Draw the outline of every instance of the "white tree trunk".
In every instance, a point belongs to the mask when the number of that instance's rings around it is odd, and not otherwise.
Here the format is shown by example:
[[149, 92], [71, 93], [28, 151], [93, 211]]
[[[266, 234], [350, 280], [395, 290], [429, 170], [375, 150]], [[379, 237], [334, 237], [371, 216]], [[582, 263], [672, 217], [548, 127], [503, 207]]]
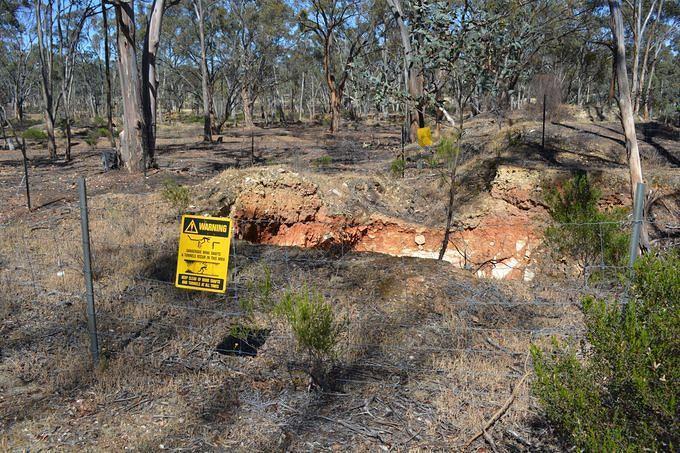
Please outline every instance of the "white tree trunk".
[[[615, 74], [618, 86], [618, 103], [620, 110], [621, 121], [624, 134], [629, 166], [632, 199], [634, 200], [637, 183], [644, 183], [642, 172], [631, 99], [631, 93], [629, 85], [626, 64], [624, 32], [624, 26], [620, 0], [608, 0], [611, 16], [611, 28], [614, 40], [615, 60]], [[640, 242], [642, 247], [648, 248], [648, 240], [644, 223]]]

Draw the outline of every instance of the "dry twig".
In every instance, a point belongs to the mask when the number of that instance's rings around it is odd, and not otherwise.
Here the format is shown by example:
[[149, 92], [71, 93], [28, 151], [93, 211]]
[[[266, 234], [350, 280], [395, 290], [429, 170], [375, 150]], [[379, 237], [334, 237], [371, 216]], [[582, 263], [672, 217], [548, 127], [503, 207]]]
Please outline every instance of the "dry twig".
[[530, 373], [527, 369], [529, 354], [528, 352], [524, 364], [524, 374], [515, 386], [511, 394], [501, 408], [498, 409], [489, 420], [485, 423], [483, 428], [474, 435], [463, 445], [462, 449], [464, 450], [468, 448], [472, 442], [482, 436], [487, 436], [486, 431], [494, 425], [506, 412], [513, 402], [522, 385]]

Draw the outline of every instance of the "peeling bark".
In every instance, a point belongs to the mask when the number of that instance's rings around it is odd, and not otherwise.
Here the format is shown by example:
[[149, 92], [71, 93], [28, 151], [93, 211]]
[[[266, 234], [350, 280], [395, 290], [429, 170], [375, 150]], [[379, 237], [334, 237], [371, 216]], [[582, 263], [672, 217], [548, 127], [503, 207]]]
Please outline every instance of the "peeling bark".
[[146, 127], [143, 119], [140, 80], [137, 65], [135, 42], [134, 0], [127, 2], [118, 2], [114, 4], [116, 14], [117, 32], [118, 65], [120, 77], [121, 91], [123, 103], [123, 127], [125, 133], [120, 135], [120, 156], [123, 163], [129, 172], [141, 172], [145, 170], [146, 158]]
[[[637, 142], [635, 125], [626, 65], [624, 29], [620, 0], [608, 0], [611, 16], [611, 28], [614, 40], [615, 75], [618, 87], [618, 100], [621, 122], [625, 137], [625, 142], [629, 165], [632, 198], [634, 201], [637, 183], [644, 182], [642, 173], [640, 156]], [[640, 246], [644, 249], [649, 249], [649, 242], [646, 225], [642, 224]]]

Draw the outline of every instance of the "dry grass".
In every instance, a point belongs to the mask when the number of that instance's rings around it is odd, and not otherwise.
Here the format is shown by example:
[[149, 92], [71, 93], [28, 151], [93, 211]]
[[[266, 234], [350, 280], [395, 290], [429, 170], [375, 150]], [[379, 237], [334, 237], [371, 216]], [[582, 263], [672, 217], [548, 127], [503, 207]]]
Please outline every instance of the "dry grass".
[[[197, 170], [214, 164], [196, 144], [201, 131], [193, 126], [161, 131], [163, 171], [137, 186], [104, 174], [91, 181], [90, 211], [101, 358], [100, 368], [91, 370], [84, 303], [79, 219], [73, 198], [26, 216], [16, 214], [14, 197], [5, 215], [12, 220], [0, 230], [6, 240], [0, 241], [0, 333], [3, 339], [0, 360], [0, 450], [121, 450], [154, 451], [165, 449], [260, 451], [293, 450], [448, 450], [465, 442], [504, 402], [522, 373], [528, 345], [546, 340], [551, 330], [576, 332], [581, 322], [579, 308], [562, 282], [544, 281], [534, 285], [480, 281], [468, 273], [434, 261], [355, 253], [332, 255], [316, 250], [259, 246], [236, 241], [227, 297], [184, 291], [173, 288], [178, 221], [172, 207], [152, 190], [166, 174], [179, 175], [186, 184], [206, 177]], [[324, 192], [364, 173], [376, 174], [389, 209], [399, 210], [406, 192], [420, 212], [397, 211], [424, 223], [440, 221], [437, 179], [396, 181], [384, 175], [398, 134], [374, 127], [347, 132], [336, 142], [312, 130], [260, 130], [256, 142], [265, 159], [298, 162], [301, 167], [322, 155], [332, 155], [335, 165], [326, 170]], [[289, 287], [319, 287], [347, 324], [332, 369], [336, 388], [326, 393], [307, 391], [308, 377], [298, 371], [301, 358], [285, 325], [269, 313], [270, 304], [260, 303], [257, 287], [267, 267], [271, 272], [273, 302]], [[537, 411], [525, 385], [503, 420], [490, 433], [502, 449], [526, 448], [507, 432], [514, 432], [538, 449], [553, 449], [553, 438], [536, 428]], [[256, 357], [243, 358], [219, 355], [213, 350], [237, 322], [272, 331]], [[224, 206], [230, 186], [216, 181], [192, 188], [192, 203], [215, 211]], [[472, 160], [463, 172], [471, 177], [461, 196], [473, 201], [486, 188], [486, 160]], [[231, 130], [219, 152], [240, 154], [250, 136]], [[232, 168], [224, 177], [242, 180], [248, 172]], [[190, 172], [182, 170], [194, 156], [204, 156]], [[480, 121], [468, 138], [479, 141], [476, 127], [489, 129]], [[253, 314], [243, 310], [249, 299], [256, 300]], [[48, 187], [49, 171], [35, 170]], [[371, 154], [357, 141], [371, 145]]]
[[[18, 383], [11, 397], [0, 402], [4, 431], [0, 443], [15, 448], [78, 448], [156, 450], [164, 448], [267, 450], [274, 447], [374, 449], [375, 445], [440, 448], [463, 441], [504, 400], [521, 357], [490, 358], [463, 350], [495, 349], [466, 328], [471, 324], [471, 307], [448, 305], [450, 291], [470, 288], [470, 297], [481, 290], [471, 277], [440, 263], [372, 255], [347, 255], [337, 260], [320, 251], [288, 250], [237, 243], [232, 284], [239, 290], [223, 298], [175, 290], [169, 282], [174, 269], [175, 219], [169, 206], [155, 196], [105, 196], [91, 199], [91, 224], [96, 276], [95, 284], [102, 357], [101, 369], [90, 371], [83, 302], [75, 296], [82, 286], [78, 251], [67, 238], [79, 237], [74, 215], [44, 229], [30, 230], [30, 226], [18, 224], [12, 234], [25, 234], [42, 247], [32, 264], [41, 285], [38, 299], [26, 293], [9, 322], [26, 316], [24, 325], [13, 330], [12, 345], [5, 351], [0, 373]], [[260, 306], [247, 321], [273, 331], [257, 357], [241, 359], [216, 355], [212, 349], [240, 318], [236, 297], [252, 297], [265, 265], [271, 269], [274, 301], [284, 288], [305, 285], [320, 287], [348, 323], [333, 370], [338, 390], [325, 396], [307, 392], [305, 376], [288, 371], [288, 364], [300, 361], [287, 329]], [[527, 337], [503, 337], [497, 341], [509, 350], [527, 350]], [[522, 415], [512, 415], [502, 422], [521, 430], [527, 425]], [[498, 314], [473, 311], [475, 319], [493, 326]], [[57, 290], [69, 304], [57, 311], [55, 300], [45, 295]], [[525, 393], [512, 410], [524, 415], [528, 401]], [[56, 261], [67, 270], [62, 278], [53, 276]], [[522, 325], [522, 319], [507, 319], [507, 325]], [[507, 297], [489, 286], [496, 298]], [[15, 245], [1, 252], [22, 251]], [[47, 324], [49, 339], [40, 336]], [[24, 293], [26, 287], [11, 288]]]

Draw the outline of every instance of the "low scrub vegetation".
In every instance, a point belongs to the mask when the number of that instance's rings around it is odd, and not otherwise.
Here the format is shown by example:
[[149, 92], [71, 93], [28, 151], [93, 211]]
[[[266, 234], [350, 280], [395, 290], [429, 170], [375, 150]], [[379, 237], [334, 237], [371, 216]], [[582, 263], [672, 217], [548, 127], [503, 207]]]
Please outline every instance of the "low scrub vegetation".
[[588, 297], [583, 300], [587, 342], [579, 348], [555, 341], [551, 350], [532, 349], [536, 378], [533, 389], [548, 417], [568, 442], [585, 451], [676, 451], [680, 443], [680, 388], [677, 384], [680, 375], [680, 253], [673, 251], [661, 256], [648, 255], [638, 261], [632, 283], [632, 294], [630, 300], [606, 301]]
[[333, 161], [331, 157], [326, 155], [318, 158], [314, 160], [314, 164], [319, 168], [323, 168], [327, 167], [331, 165]]
[[397, 158], [392, 161], [390, 165], [390, 171], [394, 177], [399, 177], [403, 176], [405, 170], [406, 164], [405, 160], [401, 158]]
[[162, 198], [173, 206], [179, 216], [186, 212], [190, 203], [190, 196], [189, 189], [181, 185], [171, 178], [168, 178], [163, 181], [163, 187], [161, 193]]
[[602, 192], [591, 185], [586, 173], [579, 173], [559, 187], [547, 191], [546, 200], [551, 217], [556, 222], [545, 231], [546, 244], [556, 255], [568, 257], [576, 261], [582, 273], [587, 272], [589, 276], [603, 272], [608, 268], [615, 268], [626, 263], [629, 237], [622, 227], [626, 214], [623, 210], [601, 211], [597, 206]]
[[85, 141], [91, 148], [95, 148], [97, 144], [99, 138], [105, 138], [109, 137], [109, 130], [105, 127], [100, 127], [88, 130]]
[[316, 386], [322, 389], [327, 389], [329, 385], [327, 377], [329, 363], [335, 357], [336, 348], [343, 326], [337, 319], [332, 305], [326, 302], [322, 294], [315, 290], [304, 287], [302, 289], [286, 291], [274, 310], [274, 313], [284, 318], [287, 322], [295, 337], [298, 347], [305, 355], [308, 362], [307, 372]]
[[36, 128], [29, 128], [22, 133], [22, 137], [25, 139], [30, 140], [43, 141], [48, 139], [47, 134], [43, 130]]

